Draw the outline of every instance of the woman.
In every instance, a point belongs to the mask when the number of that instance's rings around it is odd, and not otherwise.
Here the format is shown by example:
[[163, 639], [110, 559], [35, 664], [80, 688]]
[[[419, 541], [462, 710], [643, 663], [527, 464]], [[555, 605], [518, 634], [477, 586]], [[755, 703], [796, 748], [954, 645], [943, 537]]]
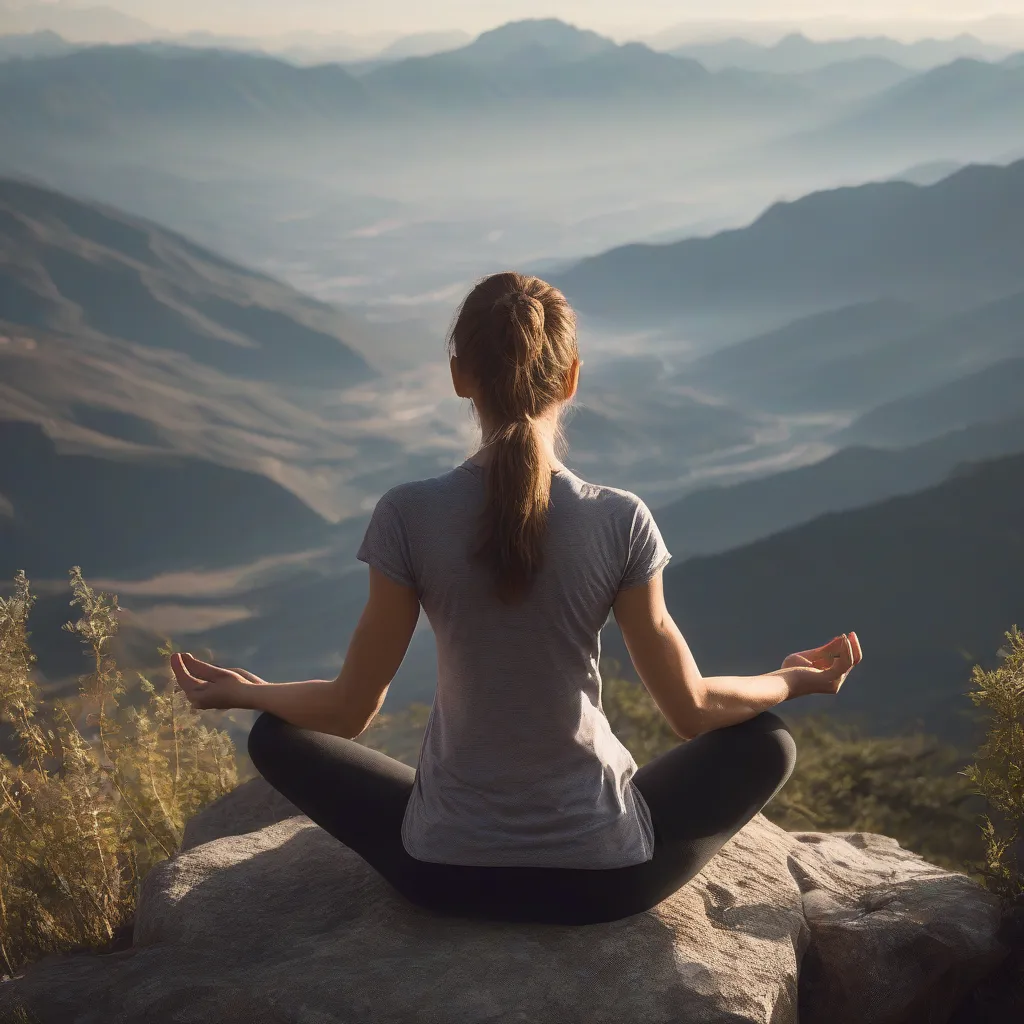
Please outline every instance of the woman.
[[[226, 670], [180, 654], [172, 658], [176, 678], [196, 708], [240, 707], [262, 711], [249, 734], [248, 753], [264, 778], [319, 825], [360, 854], [408, 900], [440, 912], [503, 920], [579, 924], [610, 921], [650, 909], [686, 883], [785, 783], [796, 761], [793, 738], [770, 707], [808, 693], [835, 693], [862, 655], [855, 633], [788, 657], [780, 669], [752, 677], [703, 677], [663, 601], [662, 572], [670, 556], [648, 507], [630, 491], [586, 483], [561, 464], [559, 415], [577, 391], [579, 368], [574, 314], [560, 292], [537, 278], [507, 272], [481, 280], [462, 304], [448, 341], [455, 394], [471, 401], [486, 439], [475, 454], [445, 475], [395, 486], [378, 501], [357, 556], [370, 565], [369, 597], [337, 679], [270, 684], [243, 670]], [[354, 741], [375, 717], [407, 650], [422, 606], [437, 638], [438, 683], [416, 770]], [[638, 674], [682, 743], [641, 768], [610, 730], [601, 705], [600, 632], [612, 609]]]

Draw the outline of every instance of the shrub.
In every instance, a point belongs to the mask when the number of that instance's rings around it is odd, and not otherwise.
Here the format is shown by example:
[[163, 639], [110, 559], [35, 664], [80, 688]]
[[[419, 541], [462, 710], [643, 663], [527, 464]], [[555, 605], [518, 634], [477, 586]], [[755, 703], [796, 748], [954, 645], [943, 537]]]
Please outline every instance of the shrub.
[[989, 805], [982, 826], [985, 849], [984, 865], [980, 870], [987, 886], [1011, 907], [1024, 906], [1024, 761], [1024, 637], [1014, 625], [1005, 635], [1009, 645], [1000, 651], [1004, 662], [990, 672], [975, 666], [972, 674], [973, 690], [968, 694], [975, 705], [987, 710], [989, 715], [988, 731], [973, 763], [965, 768], [962, 773]]
[[[139, 672], [140, 708], [122, 701], [127, 685], [108, 649], [118, 628], [116, 596], [92, 591], [76, 566], [71, 572], [72, 603], [82, 615], [64, 627], [82, 639], [92, 670], [80, 678], [81, 714], [67, 701], [44, 702], [33, 676], [34, 656], [29, 645], [28, 618], [34, 599], [24, 572], [16, 576], [13, 597], [0, 600], [0, 720], [8, 725], [20, 750], [16, 764], [0, 753], [0, 973], [12, 973], [42, 954], [80, 948], [103, 948], [130, 925], [141, 880], [154, 863], [172, 854], [180, 844], [184, 822], [201, 807], [234, 786], [237, 776], [234, 747], [226, 733], [205, 727], [173, 680], [159, 688]], [[160, 651], [167, 658], [172, 651], [169, 642]]]

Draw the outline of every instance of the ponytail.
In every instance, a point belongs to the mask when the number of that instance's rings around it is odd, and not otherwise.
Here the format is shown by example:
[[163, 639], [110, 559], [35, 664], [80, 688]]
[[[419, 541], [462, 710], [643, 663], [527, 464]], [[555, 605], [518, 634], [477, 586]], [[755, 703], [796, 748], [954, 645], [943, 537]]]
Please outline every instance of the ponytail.
[[564, 377], [577, 356], [574, 315], [561, 293], [538, 279], [507, 272], [485, 279], [471, 292], [461, 308], [451, 334], [450, 347], [478, 381], [487, 411], [498, 425], [486, 441], [492, 455], [486, 470], [486, 501], [474, 555], [491, 569], [500, 599], [508, 604], [524, 598], [542, 565], [551, 485], [551, 472], [540, 443], [534, 419], [560, 398]]

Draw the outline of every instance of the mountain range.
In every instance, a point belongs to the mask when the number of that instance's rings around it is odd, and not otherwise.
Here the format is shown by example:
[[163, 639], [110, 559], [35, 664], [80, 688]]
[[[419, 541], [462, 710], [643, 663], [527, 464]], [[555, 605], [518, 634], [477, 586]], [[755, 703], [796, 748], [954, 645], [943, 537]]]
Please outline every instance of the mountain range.
[[21, 35], [0, 35], [0, 61], [19, 58], [29, 59], [39, 57], [60, 55], [77, 48], [52, 31], [45, 30]]
[[928, 187], [890, 181], [817, 192], [791, 202], [777, 202], [747, 227], [668, 244], [632, 244], [583, 260], [554, 279], [572, 301], [588, 313], [621, 320], [662, 321], [668, 316], [694, 320], [740, 309], [752, 314], [749, 318], [780, 322], [841, 306], [890, 299], [918, 302], [936, 310], [953, 310], [1018, 291], [1024, 270], [1024, 159], [1008, 166], [969, 166]]
[[894, 149], [908, 155], [945, 150], [945, 156], [956, 157], [971, 146], [976, 160], [1024, 145], [1024, 69], [1017, 55], [997, 62], [961, 58], [895, 84], [891, 88], [867, 97], [862, 103], [823, 127], [811, 129], [794, 139], [785, 139], [780, 145], [803, 153], [824, 154], [836, 165], [849, 160], [865, 149]]
[[886, 447], [871, 447], [857, 440], [857, 431], [840, 437], [847, 445], [826, 458], [795, 469], [785, 470], [727, 486], [709, 487], [695, 491], [671, 503], [656, 506], [654, 512], [663, 536], [678, 562], [693, 555], [717, 554], [829, 514], [870, 505], [897, 495], [913, 493], [938, 484], [961, 465], [1024, 452], [1024, 416], [1020, 402], [1015, 409], [967, 420], [971, 424], [957, 429], [955, 424], [926, 442], [906, 446], [892, 443], [894, 429], [888, 424], [879, 432]]
[[779, 412], [835, 410], [859, 411], [957, 381], [972, 373], [989, 372], [994, 363], [1024, 356], [1024, 291], [947, 316], [904, 302], [883, 299], [808, 316], [776, 330], [720, 349], [685, 366], [676, 376], [682, 381], [749, 408]]
[[[364, 512], [363, 503], [381, 493], [381, 479], [420, 472], [457, 446], [446, 423], [389, 421], [387, 394], [372, 355], [390, 345], [388, 330], [303, 295], [274, 279], [246, 270], [152, 223], [19, 181], [0, 180], [0, 419], [38, 425], [50, 440], [24, 435], [38, 453], [39, 491], [30, 490], [21, 463], [8, 465], [11, 480], [0, 474], [0, 489], [20, 526], [33, 502], [62, 500], [73, 478], [85, 513], [77, 531], [109, 531], [114, 526], [97, 520], [105, 488], [122, 495], [141, 490], [164, 495], [134, 525], [153, 538], [178, 521], [194, 529], [196, 551], [167, 557], [170, 565], [226, 564], [254, 553], [253, 542], [226, 529], [219, 534], [218, 548], [202, 538], [202, 520], [187, 482], [192, 476], [225, 504], [217, 520], [253, 500], [240, 519], [256, 537], [276, 530], [270, 549], [298, 548], [324, 539], [309, 510], [326, 525]], [[180, 483], [167, 494], [147, 482], [155, 464]], [[104, 573], [127, 564], [111, 543], [95, 567]], [[28, 569], [51, 571], [56, 553], [40, 548]], [[105, 458], [111, 465], [85, 473], [83, 456]], [[1, 562], [13, 559], [10, 532]], [[250, 520], [263, 514], [263, 533]], [[82, 565], [90, 563], [91, 551], [81, 552]]]
[[783, 73], [811, 72], [830, 64], [870, 58], [881, 58], [910, 69], [924, 70], [964, 57], [988, 60], [995, 60], [1006, 56], [1009, 49], [984, 42], [968, 34], [962, 34], [950, 39], [923, 39], [908, 43], [882, 36], [839, 39], [813, 40], [800, 33], [790, 33], [769, 47], [738, 37], [714, 42], [689, 44], [674, 48], [671, 52], [698, 60], [710, 69], [736, 67], [756, 71]]
[[[1014, 358], [996, 362], [982, 370], [961, 377], [939, 386], [916, 391], [907, 397], [882, 404], [863, 414], [834, 438], [841, 443], [881, 443], [892, 446], [914, 444], [964, 426], [1001, 420], [1019, 413], [1024, 407], [1024, 358]], [[1019, 350], [1024, 352], [1024, 321], [1018, 326]]]
[[[967, 466], [936, 486], [857, 509], [823, 514], [809, 522], [719, 554], [690, 558], [664, 572], [665, 599], [704, 674], [757, 674], [777, 667], [788, 653], [827, 641], [839, 633], [856, 630], [864, 649], [864, 660], [836, 698], [808, 698], [782, 708], [783, 715], [820, 711], [858, 717], [871, 732], [886, 733], [920, 727], [959, 743], [976, 743], [980, 738], [967, 696], [972, 664], [994, 667], [1005, 631], [1024, 617], [1019, 581], [1024, 573], [1024, 455], [1019, 454]], [[628, 661], [617, 630], [606, 630], [605, 652], [627, 666]]]
[[[959, 728], [957, 688], [972, 659], [990, 659], [1018, 609], [1022, 456], [976, 463], [1023, 450], [1020, 417], [1024, 163], [967, 167], [929, 187], [894, 181], [828, 191], [771, 207], [750, 227], [675, 244], [618, 249], [578, 264], [556, 279], [585, 315], [616, 313], [638, 330], [636, 347], [588, 365], [577, 413], [568, 420], [569, 464], [591, 479], [676, 498], [688, 479], [691, 492], [656, 512], [681, 564], [665, 574], [668, 600], [705, 671], [762, 671], [790, 650], [854, 627], [864, 639], [867, 661], [838, 708], [867, 714], [875, 728], [894, 728], [918, 718], [952, 736]], [[147, 650], [164, 631], [275, 679], [335, 672], [365, 593], [365, 572], [353, 557], [372, 502], [392, 483], [442, 472], [466, 452], [454, 407], [436, 399], [448, 368], [421, 360], [405, 377], [390, 368], [391, 328], [318, 301], [145, 220], [18, 180], [0, 180], [0, 561], [52, 584], [68, 559], [121, 590], [128, 636]], [[583, 81], [602, 60], [649, 61], [646, 53], [583, 36], [571, 61], [524, 43], [545, 89]], [[283, 93], [227, 89], [219, 108], [284, 118], [306, 88], [305, 70], [275, 68]], [[125, 67], [196, 60], [199, 68], [241, 67], [261, 80], [264, 58], [101, 48], [70, 55], [113, 54]], [[419, 630], [391, 700], [428, 699], [437, 665], [429, 631]], [[397, 65], [356, 74], [330, 68], [319, 118], [339, 117], [326, 98], [334, 88], [372, 106], [383, 94], [367, 84]], [[754, 328], [679, 332], [674, 325], [712, 321], [738, 309]], [[144, 118], [162, 92], [126, 97], [115, 88], [100, 98]], [[68, 78], [41, 107], [51, 119], [64, 101], [91, 103]], [[218, 81], [213, 72], [169, 101], [184, 113]], [[732, 460], [747, 482], [697, 492], [692, 481], [723, 478]], [[43, 626], [67, 615], [66, 595], [40, 605]], [[813, 464], [781, 473], [803, 441], [819, 455]], [[54, 679], [77, 663], [56, 649], [42, 671]], [[412, 65], [442, 83], [452, 55]], [[523, 54], [507, 32], [480, 43]], [[68, 130], [90, 136], [71, 107]]]
[[479, 110], [535, 99], [551, 103], [620, 103], [655, 107], [664, 112], [683, 97], [705, 109], [716, 104], [765, 113], [811, 100], [811, 91], [797, 83], [743, 72], [709, 72], [697, 62], [654, 51], [640, 43], [621, 44], [551, 19], [513, 23], [483, 34], [467, 45], [439, 53], [346, 67], [336, 63], [301, 68], [261, 53], [188, 47], [169, 40], [129, 46], [95, 46], [48, 58], [10, 62], [0, 71], [0, 99], [18, 96], [17, 110], [4, 102], [2, 123], [37, 129], [123, 127], [125, 118], [176, 124], [192, 118], [198, 126], [220, 119], [233, 129], [256, 118], [281, 125], [341, 122], [354, 118], [397, 116], [409, 108], [450, 115], [454, 109]]
[[261, 279], [167, 232], [63, 197], [25, 182], [0, 180], [0, 314], [9, 322], [50, 334], [81, 338], [98, 335], [186, 357], [196, 363], [245, 380], [272, 380], [280, 384], [349, 386], [376, 376], [364, 357], [343, 341], [344, 318], [328, 307], [309, 300], [268, 279]]

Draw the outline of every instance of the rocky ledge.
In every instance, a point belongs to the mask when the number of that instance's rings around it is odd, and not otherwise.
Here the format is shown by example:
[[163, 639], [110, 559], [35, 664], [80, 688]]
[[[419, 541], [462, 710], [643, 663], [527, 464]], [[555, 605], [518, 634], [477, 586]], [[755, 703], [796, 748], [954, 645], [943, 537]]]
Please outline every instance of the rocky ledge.
[[368, 1022], [451, 1024], [694, 1024], [712, 1022], [772, 1024], [945, 1024], [959, 1001], [1004, 958], [998, 901], [968, 878], [934, 866], [884, 836], [862, 833], [788, 833], [758, 815], [691, 882], [651, 911], [611, 923], [575, 927], [490, 923], [435, 916], [408, 903], [356, 855], [320, 829], [257, 778], [210, 806], [189, 823], [181, 852], [155, 868], [144, 882], [131, 948], [110, 954], [49, 956], [0, 988], [0, 1021], [12, 1019], [19, 1005], [41, 1024], [357, 1024]]

